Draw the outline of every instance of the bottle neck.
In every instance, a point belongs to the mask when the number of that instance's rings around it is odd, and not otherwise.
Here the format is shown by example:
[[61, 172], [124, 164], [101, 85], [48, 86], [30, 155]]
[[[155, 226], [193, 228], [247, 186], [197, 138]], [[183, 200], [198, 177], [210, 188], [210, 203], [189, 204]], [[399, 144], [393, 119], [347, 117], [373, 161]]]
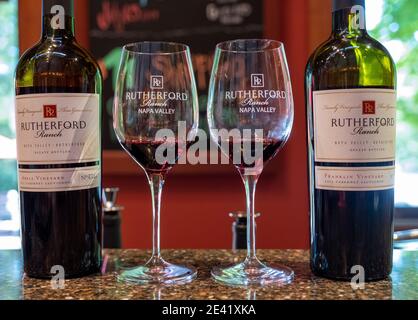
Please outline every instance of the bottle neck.
[[42, 38], [73, 39], [75, 34], [74, 29], [74, 4], [73, 0], [43, 0], [43, 13], [42, 34]]
[[345, 36], [343, 37], [352, 36], [356, 36], [354, 37], [362, 36], [367, 34], [366, 26], [365, 11], [364, 6], [358, 5], [350, 7], [339, 8], [333, 12], [333, 19], [332, 32], [334, 37]]

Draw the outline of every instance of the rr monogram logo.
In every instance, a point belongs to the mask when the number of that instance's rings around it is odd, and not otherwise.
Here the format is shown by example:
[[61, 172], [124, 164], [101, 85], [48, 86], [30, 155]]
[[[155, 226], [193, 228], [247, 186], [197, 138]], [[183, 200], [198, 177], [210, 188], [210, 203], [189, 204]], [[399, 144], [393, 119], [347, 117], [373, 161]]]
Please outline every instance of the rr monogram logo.
[[375, 101], [363, 101], [363, 115], [372, 115], [376, 114], [376, 105]]
[[251, 77], [251, 87], [256, 88], [263, 88], [265, 86], [264, 83], [264, 74], [252, 74]]
[[151, 76], [151, 89], [163, 89], [164, 87], [164, 77], [162, 76]]
[[51, 28], [55, 30], [60, 29], [60, 30], [64, 30], [65, 28], [65, 10], [63, 6], [59, 5], [54, 5], [51, 9], [51, 14], [55, 14], [54, 15], [51, 20]]
[[43, 109], [44, 118], [57, 118], [57, 106], [55, 105], [45, 105], [44, 104]]

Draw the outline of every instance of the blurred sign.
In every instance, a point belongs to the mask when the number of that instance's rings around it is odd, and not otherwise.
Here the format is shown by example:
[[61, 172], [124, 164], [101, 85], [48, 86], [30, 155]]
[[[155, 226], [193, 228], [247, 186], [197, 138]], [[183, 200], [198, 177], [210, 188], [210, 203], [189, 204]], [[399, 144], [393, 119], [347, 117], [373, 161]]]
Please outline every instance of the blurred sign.
[[105, 78], [103, 108], [104, 120], [103, 124], [105, 149], [120, 149], [112, 128], [112, 111], [114, 87], [119, 66], [121, 48], [124, 44], [141, 41], [168, 41], [185, 43], [191, 47], [198, 89], [200, 94], [201, 128], [206, 128], [206, 110], [207, 92], [212, 64], [212, 57], [216, 44], [223, 41], [240, 38], [260, 38], [263, 34], [263, 1], [257, 0], [129, 0], [122, 1], [109, 0], [90, 0], [90, 37], [91, 51], [99, 61]]

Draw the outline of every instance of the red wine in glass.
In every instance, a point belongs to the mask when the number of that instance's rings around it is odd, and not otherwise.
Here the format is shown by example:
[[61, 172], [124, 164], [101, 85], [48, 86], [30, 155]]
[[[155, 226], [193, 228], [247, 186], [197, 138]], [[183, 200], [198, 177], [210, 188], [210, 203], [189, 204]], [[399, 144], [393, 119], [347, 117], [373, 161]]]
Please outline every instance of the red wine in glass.
[[[175, 285], [188, 283], [196, 277], [198, 271], [193, 267], [174, 264], [165, 261], [162, 256], [160, 247], [160, 217], [162, 193], [166, 175], [186, 152], [188, 145], [183, 135], [192, 141], [196, 137], [199, 120], [199, 109], [197, 92], [189, 47], [183, 44], [170, 42], [158, 42], [154, 41], [129, 44], [123, 47], [115, 94], [115, 102], [113, 112], [113, 120], [116, 137], [124, 149], [145, 172], [150, 187], [152, 202], [152, 256], [145, 264], [121, 271], [117, 277], [119, 281], [135, 284]], [[169, 132], [166, 137], [161, 135], [162, 131]]]
[[[286, 140], [272, 139], [264, 138], [266, 139], [258, 139], [246, 140], [242, 139], [237, 141], [233, 140], [226, 143], [229, 144], [228, 155], [230, 159], [239, 171], [243, 172], [244, 170], [254, 168], [258, 166], [263, 166], [268, 163], [271, 159], [275, 157], [276, 155], [285, 144]], [[245, 153], [251, 157], [251, 159], [246, 159], [244, 156]], [[253, 160], [250, 162], [247, 160]]]
[[[294, 115], [293, 98], [289, 71], [287, 65], [283, 43], [266, 39], [241, 39], [221, 43], [217, 45], [214, 61], [208, 98], [208, 126], [212, 137], [218, 144], [225, 155], [229, 156], [239, 172], [244, 184], [247, 204], [247, 257], [243, 262], [230, 266], [214, 267], [211, 273], [213, 278], [218, 282], [229, 285], [237, 286], [279, 284], [287, 284], [293, 280], [294, 272], [285, 266], [275, 265], [270, 267], [256, 257], [255, 200], [256, 185], [265, 165], [274, 157], [286, 142], [292, 128]], [[246, 136], [246, 131], [251, 131], [251, 135]]]
[[[182, 155], [188, 146], [186, 142], [180, 142], [177, 140], [161, 140], [139, 139], [126, 139], [122, 144], [123, 147], [138, 164], [148, 173], [165, 173], [172, 169], [176, 163], [180, 155]], [[157, 151], [160, 147], [165, 149], [166, 153], [163, 153], [164, 158], [157, 159]], [[167, 152], [168, 148], [173, 155], [174, 153], [174, 158], [170, 159]]]

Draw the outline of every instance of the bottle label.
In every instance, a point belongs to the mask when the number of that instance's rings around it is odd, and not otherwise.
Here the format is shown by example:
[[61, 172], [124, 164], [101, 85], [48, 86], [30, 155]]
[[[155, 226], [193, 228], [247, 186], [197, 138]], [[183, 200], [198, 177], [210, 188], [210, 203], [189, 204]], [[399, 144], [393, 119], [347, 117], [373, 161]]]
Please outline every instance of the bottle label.
[[59, 93], [57, 94], [44, 94], [22, 95], [16, 97], [16, 122], [17, 152], [19, 168], [19, 187], [21, 191], [40, 192], [79, 190], [98, 187], [100, 182], [100, 145], [101, 137], [99, 125], [100, 121], [99, 94], [93, 94]]
[[316, 185], [316, 189], [343, 191], [367, 191], [393, 189], [395, 180], [395, 166], [375, 167], [328, 167], [316, 166], [315, 169]]
[[20, 191], [33, 192], [48, 192], [71, 191], [89, 189], [98, 187], [100, 182], [100, 174], [101, 170], [100, 165], [82, 168], [71, 168], [49, 169], [19, 169], [19, 185]]
[[[394, 162], [396, 147], [396, 91], [388, 89], [347, 89], [342, 90], [335, 90], [317, 91], [313, 93], [314, 140], [315, 162], [338, 163], [371, 163]], [[317, 189], [346, 190], [378, 190], [394, 188], [394, 168], [386, 166], [354, 167], [332, 167], [316, 166], [316, 185]]]
[[396, 91], [383, 89], [354, 89], [352, 90], [340, 90], [318, 91], [313, 93], [315, 145], [315, 162], [339, 162], [346, 163], [395, 161], [396, 115]]

